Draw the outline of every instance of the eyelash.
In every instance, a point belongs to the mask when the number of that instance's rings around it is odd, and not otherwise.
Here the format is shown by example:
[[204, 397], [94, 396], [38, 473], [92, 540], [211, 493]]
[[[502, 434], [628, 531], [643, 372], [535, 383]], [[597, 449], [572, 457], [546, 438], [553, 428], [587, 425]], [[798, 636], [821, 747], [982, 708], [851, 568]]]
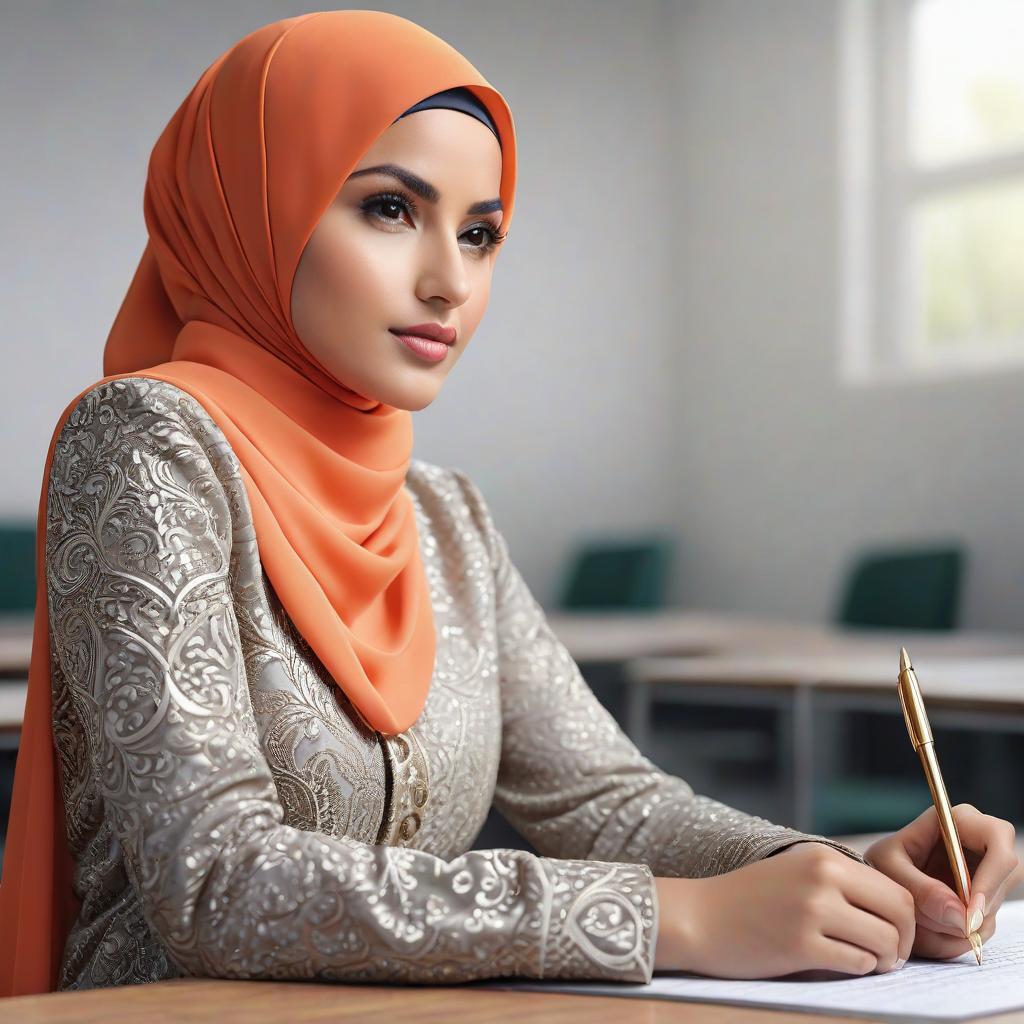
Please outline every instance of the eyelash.
[[[408, 194], [396, 192], [383, 192], [366, 198], [360, 206], [367, 216], [373, 219], [394, 224], [394, 218], [371, 212], [374, 207], [391, 204], [403, 207], [405, 211], [414, 214], [418, 212], [418, 205]], [[479, 254], [486, 254], [491, 252], [505, 240], [507, 233], [502, 233], [490, 223], [483, 222], [467, 229], [467, 232], [482, 231], [486, 233], [488, 240], [484, 245], [470, 246]]]

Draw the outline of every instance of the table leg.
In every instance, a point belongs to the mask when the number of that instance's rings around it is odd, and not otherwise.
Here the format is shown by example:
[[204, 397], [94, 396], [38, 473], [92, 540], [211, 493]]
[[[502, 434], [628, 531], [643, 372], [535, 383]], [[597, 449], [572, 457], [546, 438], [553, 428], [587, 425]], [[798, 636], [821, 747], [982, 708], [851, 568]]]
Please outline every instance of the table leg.
[[641, 753], [648, 754], [650, 719], [651, 696], [649, 684], [632, 679], [627, 675], [627, 704], [626, 708], [627, 734]]
[[814, 819], [814, 757], [813, 686], [801, 683], [793, 687], [793, 730], [792, 743], [793, 769], [794, 827], [800, 831], [813, 833]]

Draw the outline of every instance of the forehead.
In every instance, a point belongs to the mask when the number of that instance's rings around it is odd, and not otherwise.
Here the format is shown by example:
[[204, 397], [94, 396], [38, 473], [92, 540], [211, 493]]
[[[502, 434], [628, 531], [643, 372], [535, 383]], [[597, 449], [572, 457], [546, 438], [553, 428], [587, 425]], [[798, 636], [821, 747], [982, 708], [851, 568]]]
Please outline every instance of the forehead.
[[435, 175], [456, 173], [459, 178], [491, 183], [492, 190], [496, 190], [496, 179], [500, 178], [501, 162], [500, 144], [491, 130], [476, 118], [456, 110], [434, 108], [407, 115], [388, 127], [362, 156], [354, 170], [385, 162], [402, 164], [431, 181], [430, 172]]

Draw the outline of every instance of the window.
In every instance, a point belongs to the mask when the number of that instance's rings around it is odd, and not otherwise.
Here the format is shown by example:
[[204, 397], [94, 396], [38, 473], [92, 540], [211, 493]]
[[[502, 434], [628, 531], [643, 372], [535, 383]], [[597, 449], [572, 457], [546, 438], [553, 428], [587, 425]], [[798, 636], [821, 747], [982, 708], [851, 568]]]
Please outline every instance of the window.
[[852, 381], [925, 376], [942, 373], [1024, 367], [1024, 0], [846, 0], [842, 27], [841, 128], [842, 213], [841, 336], [843, 376]]

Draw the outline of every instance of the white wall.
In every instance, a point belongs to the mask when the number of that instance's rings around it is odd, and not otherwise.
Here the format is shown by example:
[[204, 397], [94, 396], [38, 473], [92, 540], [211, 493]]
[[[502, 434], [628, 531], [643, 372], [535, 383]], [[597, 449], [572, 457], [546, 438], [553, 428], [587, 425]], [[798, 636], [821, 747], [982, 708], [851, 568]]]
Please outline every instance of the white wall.
[[[1015, 455], [1023, 377], [1010, 374], [875, 390], [845, 391], [837, 375], [837, 0], [522, 1], [425, 2], [375, 4], [417, 21], [455, 45], [508, 97], [518, 122], [520, 169], [515, 228], [499, 259], [490, 309], [460, 365], [433, 406], [416, 415], [416, 455], [470, 471], [488, 497], [524, 577], [544, 602], [552, 598], [566, 545], [581, 532], [663, 526], [674, 528], [682, 548], [675, 599], [702, 605], [817, 618], [829, 615], [842, 563], [860, 542], [959, 534], [973, 552], [964, 617], [970, 626], [1016, 626], [1024, 620], [1024, 530], [1018, 516], [1023, 482]], [[146, 4], [70, 2], [6, 4], [0, 19], [0, 122], [5, 140], [0, 205], [4, 345], [21, 369], [0, 381], [0, 424], [5, 442], [0, 515], [35, 515], [42, 462], [57, 415], [71, 397], [101, 375], [102, 345], [143, 247], [142, 189], [148, 152], [167, 119], [205, 66], [234, 40], [265, 22], [320, 7], [251, 0]]]
[[832, 612], [837, 579], [850, 552], [865, 542], [960, 536], [971, 550], [963, 622], [974, 627], [1020, 627], [1024, 622], [1024, 487], [1020, 442], [1024, 420], [1024, 374], [1012, 373], [852, 390], [838, 384], [838, 14], [836, 0], [692, 0], [678, 5], [674, 49], [676, 107], [671, 131], [680, 197], [674, 309], [685, 329], [674, 350], [678, 395], [677, 442], [682, 473], [677, 501], [677, 528], [687, 547], [678, 597], [690, 603], [823, 618]]
[[[665, 151], [664, 47], [659, 4], [463, 2], [375, 4], [418, 22], [462, 51], [510, 101], [518, 127], [520, 171], [514, 229], [499, 258], [490, 307], [461, 363], [434, 404], [416, 415], [416, 456], [469, 471], [487, 495], [525, 574], [541, 596], [553, 588], [563, 551], [578, 530], [668, 524], [675, 495], [663, 469], [674, 446], [667, 361], [670, 297], [666, 258], [672, 223], [656, 204]], [[4, 345], [24, 369], [0, 382], [0, 428], [5, 441], [0, 516], [36, 514], [45, 451], [60, 412], [73, 395], [100, 377], [103, 343], [143, 249], [142, 191], [149, 152], [167, 120], [203, 69], [232, 42], [263, 23], [322, 7], [255, 0], [178, 0], [164, 4], [80, 2], [7, 4], [0, 16], [0, 120], [4, 137], [0, 301], [4, 314]]]

